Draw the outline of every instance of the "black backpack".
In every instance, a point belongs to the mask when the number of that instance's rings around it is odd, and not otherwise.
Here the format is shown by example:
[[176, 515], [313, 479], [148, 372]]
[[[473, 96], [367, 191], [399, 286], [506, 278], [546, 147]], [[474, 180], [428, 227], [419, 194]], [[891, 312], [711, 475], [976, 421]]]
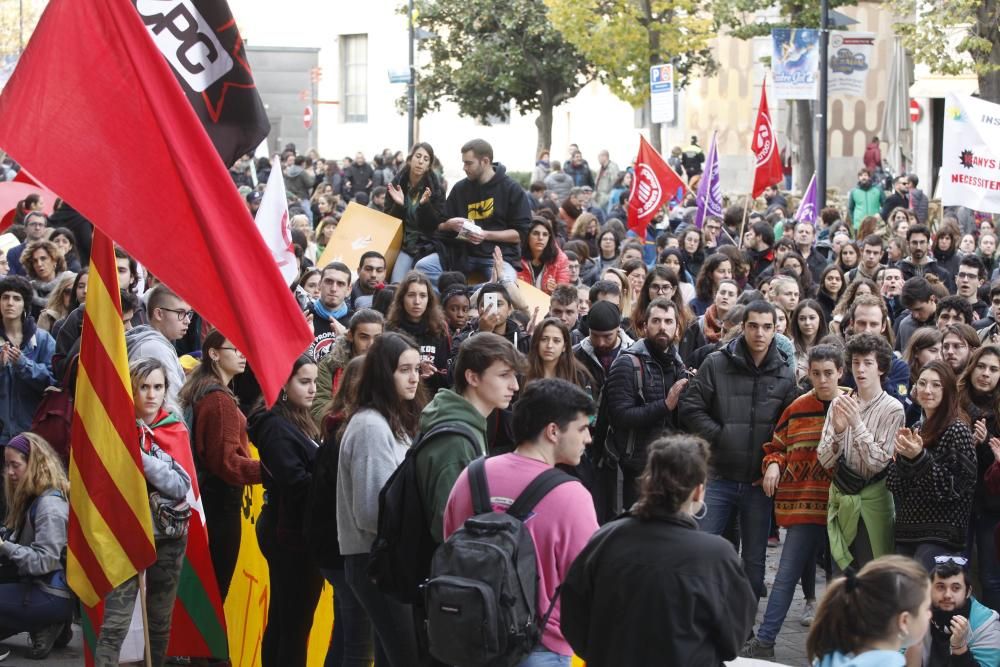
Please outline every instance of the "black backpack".
[[434, 554], [429, 579], [424, 586], [424, 598], [430, 654], [438, 660], [458, 667], [514, 667], [537, 646], [558, 596], [558, 590], [543, 617], [537, 613], [538, 577], [535, 545], [523, 522], [537, 504], [554, 488], [575, 478], [555, 468], [543, 472], [532, 481], [505, 512], [493, 512], [485, 469], [485, 458], [480, 458], [469, 465], [468, 474], [474, 514]]
[[427, 578], [436, 544], [431, 535], [417, 477], [416, 456], [428, 442], [441, 435], [456, 435], [467, 439], [478, 452], [479, 448], [477, 433], [464, 422], [452, 422], [435, 426], [419, 436], [407, 452], [404, 459], [386, 482], [380, 492], [377, 536], [371, 550], [368, 568], [368, 576], [382, 592], [406, 604], [418, 604], [421, 598], [420, 587]]

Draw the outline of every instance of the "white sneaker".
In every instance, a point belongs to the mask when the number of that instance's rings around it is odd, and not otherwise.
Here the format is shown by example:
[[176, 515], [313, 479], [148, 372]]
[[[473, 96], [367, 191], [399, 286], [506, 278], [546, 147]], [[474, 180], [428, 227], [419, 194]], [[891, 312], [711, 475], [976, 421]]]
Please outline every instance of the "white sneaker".
[[811, 626], [815, 616], [816, 606], [815, 601], [811, 600], [806, 600], [804, 606], [802, 615], [800, 619], [800, 625], [807, 627]]

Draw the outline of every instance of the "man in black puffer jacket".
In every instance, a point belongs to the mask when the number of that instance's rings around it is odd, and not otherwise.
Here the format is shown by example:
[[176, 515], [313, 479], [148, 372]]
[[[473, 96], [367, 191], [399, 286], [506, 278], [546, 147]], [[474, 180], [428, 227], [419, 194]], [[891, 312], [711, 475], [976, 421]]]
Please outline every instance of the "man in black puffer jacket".
[[680, 401], [680, 413], [686, 429], [705, 438], [711, 445], [711, 470], [705, 498], [707, 514], [700, 522], [702, 531], [722, 535], [733, 511], [739, 512], [744, 566], [758, 599], [763, 593], [765, 558], [771, 515], [771, 499], [764, 494], [761, 484], [762, 445], [771, 439], [774, 426], [784, 410], [797, 396], [795, 376], [774, 340], [776, 312], [772, 304], [756, 300], [747, 306], [743, 316], [743, 334], [706, 358]]
[[678, 330], [676, 305], [668, 299], [658, 298], [651, 302], [644, 313], [645, 325], [645, 338], [639, 340], [623, 351], [611, 366], [605, 385], [606, 405], [606, 417], [610, 423], [608, 448], [618, 453], [623, 476], [622, 503], [624, 509], [628, 509], [638, 498], [637, 481], [645, 466], [648, 445], [666, 432], [676, 429], [678, 424], [676, 410], [681, 393], [687, 382], [685, 368], [677, 350]]

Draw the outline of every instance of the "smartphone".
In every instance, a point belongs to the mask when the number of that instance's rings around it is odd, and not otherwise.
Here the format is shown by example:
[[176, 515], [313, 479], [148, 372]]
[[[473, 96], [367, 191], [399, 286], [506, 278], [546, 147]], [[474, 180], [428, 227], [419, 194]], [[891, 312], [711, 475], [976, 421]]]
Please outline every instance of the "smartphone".
[[498, 293], [494, 292], [485, 294], [483, 297], [484, 311], [485, 314], [494, 313], [498, 310]]

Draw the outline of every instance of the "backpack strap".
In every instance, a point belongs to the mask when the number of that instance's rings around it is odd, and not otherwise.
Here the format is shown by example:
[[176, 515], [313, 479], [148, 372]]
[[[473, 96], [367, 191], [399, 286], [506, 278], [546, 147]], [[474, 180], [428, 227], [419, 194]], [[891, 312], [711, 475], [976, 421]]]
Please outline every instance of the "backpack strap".
[[643, 365], [637, 354], [625, 353], [630, 359], [633, 367], [638, 395], [641, 403], [645, 403], [646, 401], [644, 394], [644, 376]]
[[574, 481], [572, 476], [556, 468], [552, 468], [543, 472], [534, 478], [508, 509], [507, 513], [523, 522], [534, 508], [550, 491], [564, 483]]
[[407, 454], [415, 455], [417, 451], [422, 450], [426, 444], [440, 435], [455, 435], [464, 438], [481, 454], [477, 437], [478, 434], [467, 423], [456, 421], [436, 425], [426, 432], [422, 433], [418, 436], [416, 445], [412, 446]]
[[469, 472], [468, 476], [473, 507], [473, 511], [474, 515], [484, 514], [492, 511], [488, 481], [485, 472], [485, 457], [479, 457], [472, 462], [468, 468]]

